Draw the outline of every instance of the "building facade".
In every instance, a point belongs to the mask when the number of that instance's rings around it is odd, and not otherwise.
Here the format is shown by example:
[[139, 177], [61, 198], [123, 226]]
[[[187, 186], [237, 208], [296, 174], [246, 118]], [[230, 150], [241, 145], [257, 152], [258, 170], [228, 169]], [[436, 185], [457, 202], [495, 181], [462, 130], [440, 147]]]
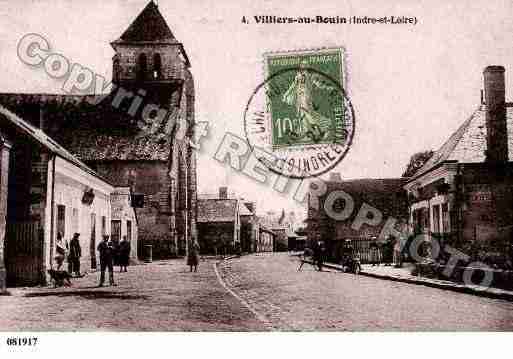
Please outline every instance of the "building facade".
[[[82, 252], [81, 267], [84, 272], [96, 268], [98, 255], [96, 247], [102, 234], [113, 234], [111, 226], [118, 223], [120, 228], [130, 228], [133, 247], [137, 245], [137, 220], [134, 209], [130, 205], [130, 189], [115, 187], [66, 150], [44, 132], [0, 106], [0, 136], [2, 140], [0, 214], [0, 283], [3, 290], [6, 285], [12, 286], [44, 284], [47, 280], [47, 269], [56, 268], [54, 260], [57, 234], [61, 234], [64, 241], [70, 241], [74, 233], [79, 233]], [[115, 201], [112, 196], [120, 192], [126, 195], [125, 201]], [[116, 219], [112, 213], [118, 211], [124, 214]]]
[[261, 252], [273, 252], [274, 246], [274, 240], [275, 236], [276, 236], [274, 232], [267, 228], [263, 224], [259, 224], [259, 235], [257, 240], [256, 251], [256, 252], [260, 253]]
[[[363, 262], [367, 259], [367, 253], [371, 242], [377, 240], [384, 241], [386, 234], [383, 230], [388, 218], [394, 218], [396, 222], [395, 228], [401, 231], [401, 226], [407, 224], [408, 208], [406, 193], [402, 187], [406, 182], [407, 178], [390, 178], [384, 179], [326, 180], [326, 193], [318, 198], [318, 201], [312, 199], [316, 192], [309, 194], [307, 225], [307, 246], [311, 246], [317, 241], [324, 241], [329, 260], [339, 261], [345, 240], [353, 241], [353, 246], [361, 252]], [[361, 213], [365, 213], [366, 219], [360, 224], [356, 220]], [[331, 217], [324, 207], [328, 208], [337, 215]], [[330, 195], [345, 194], [338, 196], [333, 196], [334, 200], [327, 201]], [[345, 201], [345, 195], [352, 200]]]
[[[272, 238], [269, 238], [269, 233], [263, 229], [256, 213], [256, 207], [255, 202], [236, 197], [235, 193], [228, 191], [228, 187], [220, 187], [217, 194], [200, 194], [198, 202], [198, 237], [202, 253], [208, 254], [223, 253], [253, 253], [259, 251], [272, 250]], [[262, 232], [265, 236], [261, 239]]]
[[404, 187], [408, 193], [409, 205], [409, 229], [411, 234], [424, 234], [428, 241], [439, 239], [442, 245], [451, 245], [476, 260], [504, 263], [512, 259], [513, 191], [513, 163], [511, 162], [513, 146], [513, 105], [505, 101], [505, 69], [501, 66], [490, 66], [484, 69], [484, 95], [482, 102], [474, 112], [409, 180]]
[[242, 203], [236, 198], [228, 198], [227, 187], [220, 187], [218, 198], [200, 198], [198, 201], [198, 217], [197, 221], [198, 233], [198, 239], [201, 254], [237, 254], [241, 253], [241, 217], [240, 215]]

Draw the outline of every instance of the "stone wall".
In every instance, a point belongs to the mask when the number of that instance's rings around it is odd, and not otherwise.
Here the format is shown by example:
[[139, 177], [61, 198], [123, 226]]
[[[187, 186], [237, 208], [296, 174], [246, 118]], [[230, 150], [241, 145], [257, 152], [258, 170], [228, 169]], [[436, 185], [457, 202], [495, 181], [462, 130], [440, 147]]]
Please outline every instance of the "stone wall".
[[147, 61], [147, 79], [152, 79], [152, 72], [154, 68], [154, 57], [156, 53], [160, 54], [162, 67], [161, 66], [162, 78], [167, 79], [184, 79], [185, 64], [180, 57], [180, 47], [176, 45], [116, 45], [117, 49], [117, 54], [115, 58], [119, 61], [119, 66], [114, 61], [113, 70], [113, 77], [119, 81], [128, 80], [135, 80], [138, 68], [137, 60], [141, 54], [145, 53]]
[[161, 246], [161, 248], [167, 248], [173, 252], [165, 253], [155, 253], [156, 258], [161, 257], [163, 258], [175, 256], [177, 244], [174, 231], [175, 227], [174, 196], [178, 192], [173, 187], [173, 182], [169, 174], [169, 163], [161, 161], [110, 161], [97, 163], [95, 167], [100, 174], [116, 185], [128, 186], [132, 188], [132, 193], [137, 193], [144, 194], [144, 208], [136, 208], [139, 232], [139, 239], [140, 245], [148, 244], [156, 240], [173, 242], [172, 246]]

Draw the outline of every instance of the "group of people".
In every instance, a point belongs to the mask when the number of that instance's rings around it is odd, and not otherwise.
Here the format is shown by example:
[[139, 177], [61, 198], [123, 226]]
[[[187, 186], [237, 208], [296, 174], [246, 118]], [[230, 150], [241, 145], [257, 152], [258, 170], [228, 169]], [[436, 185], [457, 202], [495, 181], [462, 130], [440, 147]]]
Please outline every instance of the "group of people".
[[374, 241], [370, 243], [370, 260], [373, 266], [378, 266], [383, 263], [385, 266], [393, 264], [396, 267], [401, 267], [403, 262], [403, 256], [405, 241], [403, 238], [399, 238], [389, 237], [384, 242], [379, 242], [375, 239]]
[[57, 270], [61, 270], [63, 263], [66, 258], [68, 262], [68, 270], [69, 274], [76, 276], [80, 276], [80, 258], [82, 254], [79, 238], [80, 234], [75, 232], [69, 243], [63, 241], [63, 236], [61, 232], [57, 232], [56, 250], [56, 254], [55, 259], [57, 267]]
[[[100, 260], [100, 280], [99, 287], [103, 286], [105, 281], [105, 270], [109, 271], [109, 284], [115, 286], [113, 272], [113, 268], [115, 264], [119, 265], [121, 272], [127, 272], [127, 268], [129, 264], [130, 253], [131, 249], [130, 243], [124, 235], [122, 239], [119, 243], [115, 243], [108, 235], [104, 235], [97, 248]], [[80, 266], [80, 259], [82, 255], [82, 251], [79, 239], [80, 234], [75, 232], [69, 243], [63, 239], [63, 234], [59, 232], [57, 233], [55, 262], [57, 271], [62, 271], [62, 267], [66, 258], [68, 262], [68, 268], [67, 272], [72, 276], [77, 277], [81, 277]]]
[[[127, 268], [129, 263], [131, 247], [125, 235], [119, 243], [112, 240], [109, 235], [103, 235], [102, 240], [97, 247], [99, 253], [100, 265], [100, 275], [99, 288], [105, 284], [105, 273], [108, 269], [109, 275], [109, 285], [116, 286], [114, 279], [114, 265], [119, 265], [120, 272], [127, 272]], [[74, 233], [73, 237], [69, 243], [64, 241], [62, 233], [58, 231], [57, 235], [55, 260], [57, 271], [62, 271], [62, 266], [66, 257], [68, 261], [68, 272], [71, 276], [80, 277], [80, 260], [82, 253], [81, 246], [79, 241], [80, 233]], [[191, 272], [197, 272], [199, 261], [199, 254], [200, 248], [197, 240], [191, 240], [188, 245], [187, 264], [190, 268]]]
[[109, 274], [109, 284], [112, 286], [116, 286], [114, 279], [114, 264], [118, 264], [120, 268], [120, 272], [127, 272], [127, 268], [129, 264], [130, 252], [131, 248], [130, 243], [124, 235], [122, 239], [118, 244], [114, 243], [109, 237], [109, 235], [104, 235], [102, 240], [99, 244], [97, 248], [99, 252], [100, 264], [100, 280], [99, 287], [103, 286], [105, 282], [105, 271], [108, 270]]

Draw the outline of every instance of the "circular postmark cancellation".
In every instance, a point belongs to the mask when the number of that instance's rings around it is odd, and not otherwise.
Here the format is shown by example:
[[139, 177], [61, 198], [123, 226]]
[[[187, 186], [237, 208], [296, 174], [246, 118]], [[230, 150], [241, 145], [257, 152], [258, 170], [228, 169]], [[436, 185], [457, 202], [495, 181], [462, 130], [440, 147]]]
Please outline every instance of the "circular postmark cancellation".
[[343, 86], [345, 80], [343, 49], [331, 49], [265, 54], [265, 81], [259, 84], [251, 96], [244, 111], [244, 131], [249, 144], [258, 160], [275, 173], [292, 178], [306, 178], [319, 176], [333, 169], [345, 156], [351, 145], [355, 127], [354, 110]]

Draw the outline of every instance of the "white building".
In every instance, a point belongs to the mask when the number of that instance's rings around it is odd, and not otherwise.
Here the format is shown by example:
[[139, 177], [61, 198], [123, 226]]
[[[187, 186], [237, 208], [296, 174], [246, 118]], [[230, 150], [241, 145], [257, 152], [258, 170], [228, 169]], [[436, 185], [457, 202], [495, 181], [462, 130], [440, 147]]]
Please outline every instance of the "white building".
[[137, 248], [137, 222], [135, 210], [131, 206], [131, 193], [129, 187], [114, 187], [39, 129], [24, 121], [0, 105], [0, 291], [5, 288], [6, 283], [11, 286], [40, 284], [45, 282], [47, 269], [55, 267], [54, 259], [57, 233], [62, 233], [64, 240], [69, 242], [74, 233], [79, 233], [82, 251], [81, 264], [82, 272], [96, 269], [98, 254], [96, 248], [103, 234], [109, 234], [115, 241], [126, 235], [131, 242], [132, 258], [136, 258]]

